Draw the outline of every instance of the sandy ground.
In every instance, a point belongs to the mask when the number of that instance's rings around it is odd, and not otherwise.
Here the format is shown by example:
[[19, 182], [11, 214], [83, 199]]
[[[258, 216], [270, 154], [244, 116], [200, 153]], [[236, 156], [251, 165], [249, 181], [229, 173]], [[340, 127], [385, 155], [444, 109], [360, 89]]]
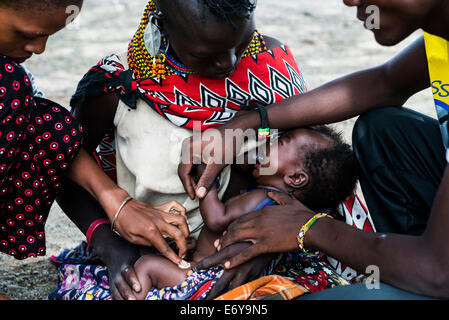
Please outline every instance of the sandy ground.
[[[355, 17], [355, 9], [345, 7], [340, 0], [311, 1], [307, 0], [261, 0], [256, 14], [260, 33], [276, 37], [289, 45], [295, 54], [310, 88], [314, 88], [326, 82], [349, 73], [385, 62], [422, 34], [418, 32], [396, 47], [386, 48], [376, 44], [371, 33], [365, 30], [362, 25]], [[34, 74], [40, 89], [44, 91], [48, 97], [66, 106], [79, 81], [85, 72], [103, 56], [113, 52], [124, 51], [139, 22], [146, 0], [98, 0], [85, 1], [85, 5], [77, 23], [69, 29], [65, 29], [51, 38], [44, 55], [34, 57], [25, 64]], [[6, 255], [0, 255], [0, 293], [15, 299], [44, 299], [56, 286], [56, 268], [49, 263], [49, 256], [58, 254], [62, 249], [77, 245], [84, 237], [55, 203], [46, 226], [48, 257], [17, 261]], [[409, 101], [406, 106], [435, 117], [430, 91], [426, 90]], [[336, 124], [349, 140], [355, 119]]]

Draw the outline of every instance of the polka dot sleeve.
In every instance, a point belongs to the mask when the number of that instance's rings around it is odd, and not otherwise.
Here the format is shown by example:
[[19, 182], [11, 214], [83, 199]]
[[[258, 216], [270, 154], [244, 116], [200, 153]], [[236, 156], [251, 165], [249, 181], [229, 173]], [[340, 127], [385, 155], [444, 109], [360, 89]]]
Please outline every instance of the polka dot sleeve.
[[0, 57], [0, 242], [0, 251], [4, 252], [20, 259], [46, 254], [44, 227], [50, 209], [62, 184], [62, 177], [69, 167], [81, 147], [82, 141], [82, 129], [80, 125], [66, 109], [51, 101], [33, 96], [30, 80], [20, 65], [4, 57]]

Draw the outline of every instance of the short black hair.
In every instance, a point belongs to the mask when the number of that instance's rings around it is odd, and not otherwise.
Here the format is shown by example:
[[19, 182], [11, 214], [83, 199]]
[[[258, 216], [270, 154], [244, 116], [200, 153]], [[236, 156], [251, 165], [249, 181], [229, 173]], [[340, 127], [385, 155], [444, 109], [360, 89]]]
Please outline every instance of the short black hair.
[[335, 210], [338, 204], [345, 200], [355, 189], [358, 178], [358, 167], [354, 152], [349, 144], [344, 141], [341, 134], [328, 126], [321, 125], [308, 128], [329, 138], [333, 143], [331, 147], [317, 150], [313, 148], [306, 152], [304, 161], [305, 169], [310, 175], [311, 183], [307, 189], [302, 191], [301, 201], [308, 207], [316, 212], [322, 210], [330, 209]]
[[252, 13], [255, 9], [257, 5], [257, 0], [198, 0], [203, 2], [203, 3], [214, 15], [219, 17], [232, 24], [233, 24], [232, 19], [233, 17], [244, 18], [249, 19]]
[[34, 8], [38, 9], [43, 10], [50, 8], [60, 7], [62, 6], [75, 5], [79, 4], [83, 2], [83, 0], [0, 0], [0, 7], [10, 7], [15, 9]]

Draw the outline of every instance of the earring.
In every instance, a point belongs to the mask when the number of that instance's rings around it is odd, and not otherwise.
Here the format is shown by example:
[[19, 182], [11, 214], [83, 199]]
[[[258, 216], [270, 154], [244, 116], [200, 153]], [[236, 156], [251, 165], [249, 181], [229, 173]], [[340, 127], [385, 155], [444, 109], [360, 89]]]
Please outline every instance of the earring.
[[160, 50], [162, 39], [162, 35], [158, 25], [157, 24], [157, 20], [154, 13], [149, 13], [149, 21], [147, 26], [144, 32], [144, 44], [146, 49], [151, 56], [155, 59], [158, 54]]
[[[144, 44], [147, 51], [153, 58], [151, 69], [153, 76], [157, 77], [157, 79], [165, 79], [165, 73], [166, 75], [165, 66], [165, 54], [160, 52], [162, 41], [162, 34], [159, 27], [158, 21], [153, 13], [149, 13], [149, 21], [144, 33]], [[162, 11], [157, 14], [162, 16]]]

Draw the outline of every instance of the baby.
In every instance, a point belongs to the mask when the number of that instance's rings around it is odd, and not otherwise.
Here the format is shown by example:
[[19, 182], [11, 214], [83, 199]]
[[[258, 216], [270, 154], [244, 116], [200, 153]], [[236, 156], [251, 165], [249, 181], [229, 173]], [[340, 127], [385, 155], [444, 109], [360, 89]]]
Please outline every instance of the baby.
[[[266, 158], [263, 164], [241, 166], [251, 170], [256, 183], [253, 189], [230, 199], [224, 203], [219, 200], [216, 186], [212, 187], [205, 198], [200, 201], [200, 209], [205, 225], [202, 230], [197, 241], [196, 247], [190, 260], [191, 266], [217, 251], [213, 243], [232, 221], [245, 214], [276, 203], [267, 196], [268, 192], [281, 192], [286, 193], [300, 201], [316, 212], [334, 208], [347, 197], [354, 190], [357, 179], [357, 171], [353, 153], [350, 146], [344, 142], [339, 134], [326, 126], [318, 126], [287, 131], [278, 138], [277, 153], [271, 152], [274, 144], [267, 143]], [[201, 295], [196, 294], [196, 290], [204, 283], [209, 282], [208, 290], [222, 274], [222, 269], [204, 270], [192, 272], [191, 268], [183, 268], [174, 264], [160, 255], [149, 254], [143, 256], [136, 262], [135, 269], [142, 285], [142, 291], [137, 295], [137, 299], [172, 299], [203, 298], [207, 295], [207, 291], [202, 290]], [[276, 173], [272, 175], [260, 175], [263, 167], [277, 167]], [[278, 155], [270, 157], [270, 153]]]

